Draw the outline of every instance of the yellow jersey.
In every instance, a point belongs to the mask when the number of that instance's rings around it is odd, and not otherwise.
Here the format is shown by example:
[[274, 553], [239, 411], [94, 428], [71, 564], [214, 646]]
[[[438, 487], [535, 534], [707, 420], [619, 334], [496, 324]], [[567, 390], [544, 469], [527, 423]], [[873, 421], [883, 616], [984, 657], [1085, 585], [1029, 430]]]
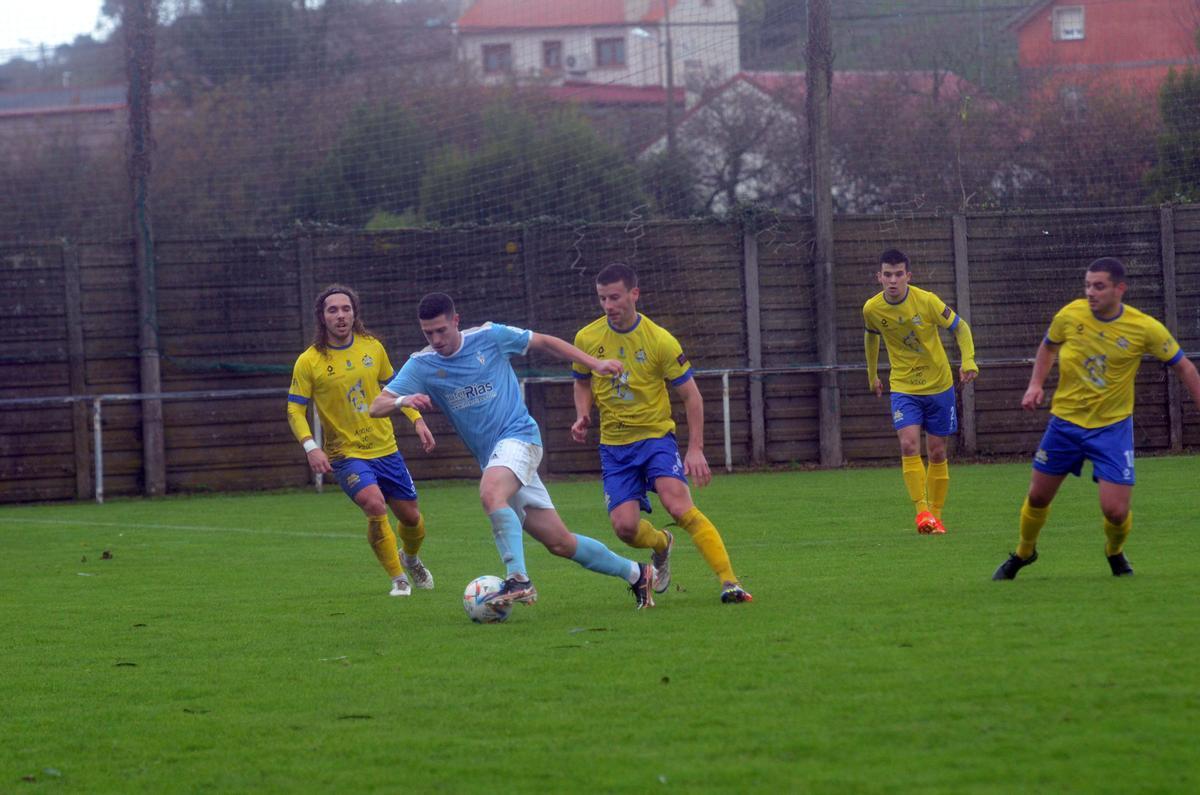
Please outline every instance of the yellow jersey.
[[880, 335], [885, 343], [891, 367], [889, 379], [891, 391], [911, 395], [928, 395], [941, 393], [953, 386], [953, 379], [948, 359], [938, 332], [939, 327], [954, 330], [960, 321], [959, 316], [934, 293], [909, 285], [903, 300], [894, 304], [889, 302], [882, 291], [866, 301], [862, 310], [867, 333]]
[[622, 332], [612, 328], [605, 316], [580, 329], [574, 340], [575, 346], [597, 358], [619, 359], [625, 368], [620, 376], [594, 376], [581, 364], [572, 364], [573, 375], [577, 380], [590, 379], [591, 391], [600, 411], [600, 442], [607, 445], [621, 445], [663, 436], [675, 430], [667, 384], [677, 386], [692, 378], [694, 373], [679, 343], [671, 333], [639, 313], [632, 328]]
[[1080, 298], [1066, 305], [1055, 315], [1045, 337], [1047, 343], [1059, 346], [1059, 382], [1051, 403], [1051, 414], [1085, 428], [1098, 428], [1124, 420], [1133, 413], [1135, 377], [1144, 355], [1150, 355], [1169, 364], [1175, 364], [1184, 355], [1179, 345], [1161, 322], [1129, 305], [1122, 304], [1118, 316], [1110, 320], [1102, 320], [1094, 315], [1085, 299]]
[[[288, 422], [298, 442], [312, 435], [305, 412], [308, 404], [314, 400], [324, 433], [323, 448], [331, 461], [346, 458], [372, 459], [398, 452], [394, 431], [390, 418], [371, 418], [368, 413], [369, 406], [381, 390], [381, 382], [385, 383], [395, 374], [383, 344], [371, 337], [355, 335], [347, 346], [339, 348], [329, 346], [323, 354], [311, 345], [296, 360], [288, 396]], [[404, 409], [405, 415], [414, 422], [421, 417], [416, 410]]]

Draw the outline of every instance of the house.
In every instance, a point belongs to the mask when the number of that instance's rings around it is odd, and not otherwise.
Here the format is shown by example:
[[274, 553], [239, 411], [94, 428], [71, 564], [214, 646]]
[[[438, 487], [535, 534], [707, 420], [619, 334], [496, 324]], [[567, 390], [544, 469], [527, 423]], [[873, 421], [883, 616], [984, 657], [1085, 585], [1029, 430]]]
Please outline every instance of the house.
[[722, 80], [739, 72], [738, 11], [735, 0], [589, 0], [580, 3], [561, 0], [475, 0], [458, 19], [455, 26], [458, 60], [470, 64], [481, 80], [488, 83], [572, 83], [574, 99], [586, 98], [580, 87], [584, 84], [666, 88]]
[[[805, 72], [744, 71], [706, 92], [678, 121], [675, 135], [679, 152], [694, 166], [698, 199], [706, 210], [720, 215], [739, 203], [761, 203], [794, 211], [806, 211], [810, 176], [805, 145], [807, 126], [805, 115], [807, 87]], [[834, 104], [834, 200], [840, 211], [876, 212], [882, 188], [876, 177], [862, 175], [860, 149], [871, 149], [873, 139], [863, 133], [882, 129], [884, 138], [892, 135], [878, 118], [919, 118], [932, 120], [937, 115], [956, 117], [966, 108], [991, 115], [1004, 112], [999, 103], [981, 93], [972, 83], [948, 71], [867, 71], [846, 70], [832, 72]], [[669, 138], [664, 134], [648, 145], [639, 156], [645, 160], [666, 152]]]
[[1031, 4], [1006, 22], [1006, 27], [1016, 33], [1018, 44], [1018, 63], [1028, 93], [1057, 93], [1070, 105], [1079, 101], [1090, 91], [1102, 88], [1154, 93], [1172, 68], [1179, 69], [1200, 64], [1195, 37], [1200, 26], [1200, 4], [1193, 0], [1041, 0]]
[[121, 141], [127, 127], [127, 88], [123, 85], [53, 88], [0, 92], [0, 141], [42, 141], [61, 135], [68, 135], [86, 149], [97, 150]]

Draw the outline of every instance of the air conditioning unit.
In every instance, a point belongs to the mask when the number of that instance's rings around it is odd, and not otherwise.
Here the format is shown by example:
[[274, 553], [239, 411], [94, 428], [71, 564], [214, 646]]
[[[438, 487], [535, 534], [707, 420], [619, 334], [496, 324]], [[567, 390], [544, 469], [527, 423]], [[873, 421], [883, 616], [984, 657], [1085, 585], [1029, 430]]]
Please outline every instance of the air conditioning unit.
[[565, 56], [564, 65], [568, 73], [572, 75], [582, 75], [587, 73], [592, 67], [591, 56], [584, 54], [573, 54]]

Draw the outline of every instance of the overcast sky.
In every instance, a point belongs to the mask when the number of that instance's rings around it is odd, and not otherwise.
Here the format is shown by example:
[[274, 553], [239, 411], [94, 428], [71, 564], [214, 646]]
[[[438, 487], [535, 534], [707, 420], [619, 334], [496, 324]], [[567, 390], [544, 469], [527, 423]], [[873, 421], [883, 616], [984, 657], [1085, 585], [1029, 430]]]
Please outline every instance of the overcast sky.
[[25, 50], [35, 51], [42, 42], [50, 47], [72, 42], [79, 34], [97, 34], [95, 28], [100, 18], [101, 0], [0, 0], [0, 61], [5, 61]]

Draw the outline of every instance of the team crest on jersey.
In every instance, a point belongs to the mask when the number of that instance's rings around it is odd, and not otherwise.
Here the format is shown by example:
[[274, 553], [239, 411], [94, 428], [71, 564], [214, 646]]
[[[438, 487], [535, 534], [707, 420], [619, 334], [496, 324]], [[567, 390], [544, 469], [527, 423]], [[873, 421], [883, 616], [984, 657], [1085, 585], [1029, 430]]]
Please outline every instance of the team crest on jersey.
[[635, 354], [635, 360], [640, 363], [645, 363], [647, 358], [644, 349], [639, 349]]
[[1103, 387], [1107, 386], [1106, 376], [1107, 364], [1107, 359], [1106, 355], [1096, 355], [1085, 360], [1083, 365], [1086, 372], [1088, 380], [1094, 385], [1098, 387]]
[[1125, 350], [1129, 350], [1130, 346], [1130, 342], [1125, 337], [1121, 336], [1116, 341], [1117, 346]]
[[911, 321], [912, 325], [916, 326], [920, 326], [923, 322], [921, 317], [918, 313], [912, 317]]
[[476, 357], [477, 361], [483, 366], [486, 362], [486, 358], [482, 352], [477, 352]]
[[447, 377], [447, 372], [443, 369], [438, 369], [435, 374], [437, 378], [443, 379]]
[[367, 368], [372, 367], [374, 363], [373, 358], [368, 354], [364, 354], [361, 360], [362, 365]]

